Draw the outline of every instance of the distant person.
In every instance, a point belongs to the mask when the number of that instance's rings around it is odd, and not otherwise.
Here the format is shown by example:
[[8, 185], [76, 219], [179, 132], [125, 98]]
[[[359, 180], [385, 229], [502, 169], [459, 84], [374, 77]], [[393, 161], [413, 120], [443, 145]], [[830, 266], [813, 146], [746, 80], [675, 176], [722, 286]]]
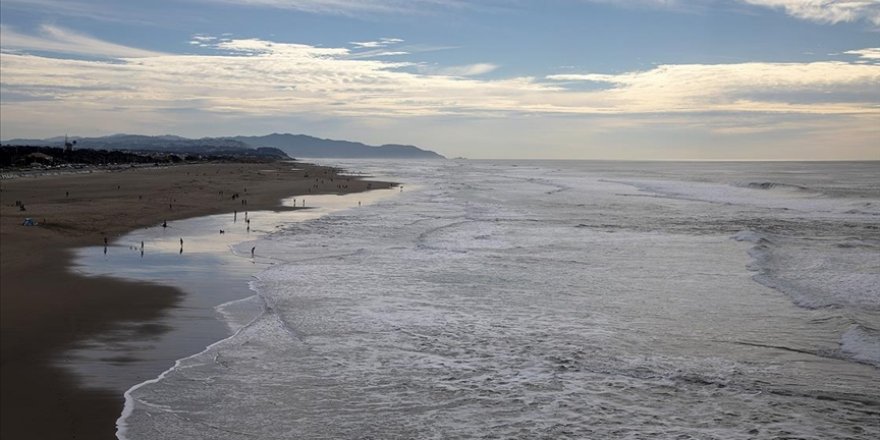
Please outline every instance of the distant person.
[[163, 226], [163, 228], [167, 228], [167, 221], [165, 220], [163, 220], [162, 228]]
[[254, 257], [255, 253], [255, 247], [256, 246], [252, 247], [251, 252], [252, 258]]
[[182, 247], [184, 242], [182, 238], [180, 238], [180, 246]]

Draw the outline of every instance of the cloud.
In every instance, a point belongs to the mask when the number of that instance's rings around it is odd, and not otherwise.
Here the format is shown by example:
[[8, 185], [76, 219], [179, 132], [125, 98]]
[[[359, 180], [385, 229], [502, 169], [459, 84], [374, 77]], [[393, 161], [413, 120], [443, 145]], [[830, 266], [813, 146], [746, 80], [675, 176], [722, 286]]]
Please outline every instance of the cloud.
[[844, 52], [845, 54], [856, 55], [862, 59], [871, 62], [880, 62], [880, 48], [865, 48], [867, 49], [856, 50], [852, 50]]
[[357, 48], [377, 48], [384, 47], [384, 43], [383, 45], [382, 42], [378, 41], [366, 41], [364, 42], [353, 42], [349, 43], [351, 44]]
[[[87, 60], [46, 57], [25, 53], [4, 53], [2, 59], [3, 76], [0, 83], [5, 92], [51, 100], [80, 108], [107, 109], [130, 109], [163, 111], [186, 108], [215, 113], [276, 115], [293, 114], [357, 115], [362, 114], [407, 115], [443, 114], [461, 112], [488, 112], [506, 108], [510, 95], [535, 93], [552, 87], [517, 78], [491, 82], [469, 80], [442, 74], [428, 75], [407, 72], [402, 69], [415, 67], [412, 63], [349, 58], [352, 54], [348, 48], [326, 48], [253, 39], [218, 39], [198, 38], [216, 53], [208, 55], [162, 55], [134, 58], [128, 55], [144, 55], [120, 50], [122, 56], [111, 63]], [[45, 49], [46, 44], [28, 44], [30, 48]]]
[[665, 9], [683, 11], [689, 11], [702, 6], [713, 0], [584, 0], [593, 3], [610, 4], [615, 6], [627, 8], [638, 8]]
[[776, 9], [782, 9], [788, 14], [794, 17], [821, 23], [828, 23], [833, 24], [843, 22], [851, 22], [865, 20], [876, 26], [880, 26], [880, 1], [876, 0], [739, 0], [749, 4]]
[[221, 3], [243, 6], [270, 7], [284, 9], [298, 10], [304, 12], [324, 14], [353, 15], [368, 13], [373, 14], [378, 13], [382, 14], [397, 13], [420, 14], [437, 8], [444, 9], [462, 8], [468, 6], [471, 2], [464, 0], [200, 0], [204, 2]]
[[499, 66], [489, 63], [476, 63], [476, 64], [453, 66], [436, 69], [424, 69], [425, 72], [451, 76], [475, 76], [489, 73], [497, 69]]
[[369, 49], [382, 48], [398, 44], [404, 42], [404, 39], [394, 38], [381, 38], [378, 40], [372, 41], [350, 42], [350, 44], [359, 49], [364, 48]]
[[547, 80], [565, 82], [588, 82], [604, 87], [586, 94], [610, 112], [696, 112], [715, 111], [738, 112], [843, 113], [880, 113], [880, 66], [865, 64], [828, 61], [808, 63], [761, 63], [661, 65], [647, 71], [612, 74], [561, 74], [548, 76]]
[[880, 26], [880, 1], [876, 0], [583, 0], [588, 2], [610, 4], [620, 7], [660, 9], [684, 12], [706, 12], [710, 8], [718, 8], [728, 4], [746, 4], [766, 8], [781, 10], [793, 17], [818, 23], [833, 24], [844, 22], [868, 21], [875, 26]]
[[368, 50], [370, 51], [365, 51], [353, 53], [347, 57], [350, 59], [360, 59], [373, 58], [393, 56], [398, 56], [409, 55], [411, 52], [403, 51], [375, 50]]
[[73, 54], [100, 57], [122, 58], [151, 57], [165, 55], [159, 52], [135, 48], [108, 42], [52, 25], [44, 25], [40, 27], [40, 35], [34, 36], [19, 33], [4, 25], [0, 25], [0, 48], [30, 51], [41, 51], [65, 54]]
[[[540, 115], [561, 116], [729, 113], [838, 115], [880, 115], [880, 65], [832, 61], [809, 63], [766, 63], [663, 65], [646, 71], [611, 74], [590, 73], [551, 75], [545, 78], [517, 77], [489, 80], [469, 76], [491, 72], [497, 67], [490, 63], [434, 68], [429, 72], [420, 64], [398, 59], [355, 58], [351, 48], [327, 47], [253, 39], [217, 38], [201, 35], [192, 38], [213, 53], [191, 55], [148, 53], [55, 28], [50, 38], [27, 40], [4, 29], [1, 85], [5, 115], [41, 115], [48, 125], [60, 112], [71, 118], [86, 114], [147, 115], [166, 119], [177, 112], [224, 117], [261, 118], [347, 118], [496, 117]], [[72, 41], [89, 43], [76, 53], [116, 55], [112, 60], [60, 58], [6, 50], [9, 34], [20, 49], [70, 51], [73, 43], [57, 35], [78, 37]]]
[[3, 0], [3, 6], [12, 9], [29, 11], [36, 10], [69, 16], [100, 18], [106, 18], [110, 17], [103, 9], [95, 5], [72, 0]]
[[[349, 129], [375, 139], [403, 136], [401, 141], [448, 148], [452, 155], [468, 153], [460, 145], [493, 145], [484, 155], [504, 156], [513, 147], [555, 157], [704, 157], [722, 158], [726, 152], [698, 155], [701, 146], [726, 143], [738, 157], [797, 157], [798, 148], [813, 148], [816, 157], [835, 158], [826, 145], [850, 149], [849, 158], [876, 157], [877, 122], [880, 118], [880, 65], [863, 61], [877, 58], [877, 48], [848, 50], [854, 62], [698, 64], [662, 65], [643, 71], [612, 73], [584, 72], [535, 77], [488, 79], [472, 76], [494, 70], [495, 64], [481, 63], [465, 66], [426, 66], [400, 58], [357, 58], [358, 48], [328, 47], [225, 36], [195, 35], [191, 40], [204, 46], [199, 55], [148, 53], [58, 28], [28, 39], [3, 27], [0, 86], [4, 136], [64, 132], [177, 132], [196, 136], [299, 129], [312, 132], [318, 127], [337, 127], [323, 134], [337, 137]], [[587, 142], [616, 146], [591, 156], [574, 153]], [[789, 144], [788, 153], [771, 155], [773, 142]], [[747, 153], [739, 139], [764, 147]], [[686, 144], [689, 156], [668, 153]], [[86, 59], [56, 54], [91, 55]], [[55, 51], [54, 57], [40, 55], [45, 50]], [[88, 48], [73, 50], [74, 42]]]
[[[408, 55], [413, 52], [405, 48], [401, 49], [399, 45], [405, 41], [399, 38], [390, 38], [385, 37], [372, 41], [360, 41], [350, 42], [356, 52], [354, 52], [347, 57], [350, 59], [359, 59], [383, 57]], [[389, 46], [397, 46], [392, 51]]]
[[201, 47], [208, 47], [212, 44], [219, 40], [217, 37], [207, 35], [197, 34], [192, 37], [192, 38], [189, 44]]

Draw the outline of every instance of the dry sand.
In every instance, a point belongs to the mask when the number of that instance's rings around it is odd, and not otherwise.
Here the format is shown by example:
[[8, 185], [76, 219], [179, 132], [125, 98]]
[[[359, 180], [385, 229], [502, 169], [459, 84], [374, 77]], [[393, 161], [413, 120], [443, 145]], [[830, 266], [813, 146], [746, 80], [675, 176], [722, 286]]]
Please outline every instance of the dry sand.
[[[0, 308], [2, 384], [2, 412], [0, 439], [114, 439], [115, 422], [121, 411], [124, 397], [113, 392], [82, 388], [71, 375], [51, 363], [59, 354], [77, 342], [109, 329], [116, 322], [157, 317], [177, 302], [181, 293], [172, 288], [108, 278], [82, 278], [68, 271], [73, 247], [97, 245], [132, 230], [184, 218], [230, 212], [282, 209], [280, 199], [298, 194], [351, 192], [390, 187], [388, 183], [372, 183], [337, 177], [329, 181], [335, 170], [297, 162], [295, 171], [290, 163], [252, 164], [217, 163], [154, 168], [139, 168], [68, 175], [25, 177], [2, 181], [0, 191]], [[27, 216], [40, 224], [34, 228], [20, 225]], [[24, 203], [26, 212], [15, 206], [16, 200]]]

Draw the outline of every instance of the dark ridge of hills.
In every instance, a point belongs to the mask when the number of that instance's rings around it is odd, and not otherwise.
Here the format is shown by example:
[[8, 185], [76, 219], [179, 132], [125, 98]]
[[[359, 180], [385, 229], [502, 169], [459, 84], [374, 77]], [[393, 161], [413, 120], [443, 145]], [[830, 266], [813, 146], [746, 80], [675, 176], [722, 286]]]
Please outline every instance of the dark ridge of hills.
[[[172, 135], [152, 136], [121, 134], [102, 137], [70, 137], [68, 141], [76, 141], [75, 149], [97, 149], [127, 151], [144, 153], [155, 152], [172, 152], [182, 154], [215, 155], [275, 156], [281, 158], [285, 154], [292, 157], [333, 158], [390, 158], [441, 159], [445, 157], [434, 152], [409, 145], [388, 144], [379, 146], [372, 146], [357, 142], [316, 138], [312, 136], [274, 133], [266, 136], [244, 136], [190, 139]], [[66, 140], [65, 136], [46, 139], [12, 139], [1, 143], [5, 145], [18, 146], [35, 146], [63, 147]]]
[[183, 153], [171, 151], [152, 151], [112, 150], [85, 148], [75, 149], [69, 151], [59, 147], [1, 145], [0, 150], [0, 168], [54, 168], [85, 165], [90, 166], [112, 165], [161, 164], [169, 164], [185, 162], [222, 162], [226, 161], [247, 162], [266, 162], [289, 157], [279, 150], [271, 149], [247, 150], [248, 154], [232, 153], [205, 154]]
[[400, 158], [423, 159], [445, 159], [441, 154], [409, 145], [386, 144], [379, 146], [371, 146], [359, 142], [325, 139], [300, 134], [296, 135], [287, 133], [283, 134], [275, 133], [263, 136], [237, 136], [230, 139], [242, 142], [255, 147], [272, 147], [277, 148], [294, 157], [335, 158]]
[[[127, 151], [136, 152], [171, 152], [182, 154], [215, 155], [276, 156], [280, 158], [285, 156], [280, 150], [257, 150], [241, 142], [220, 138], [190, 139], [174, 136], [151, 136], [119, 134], [103, 137], [73, 137], [68, 140], [75, 143], [74, 150], [86, 149]], [[5, 145], [21, 146], [28, 145], [33, 146], [64, 147], [65, 137], [56, 137], [42, 140], [36, 139], [13, 139], [1, 143]]]

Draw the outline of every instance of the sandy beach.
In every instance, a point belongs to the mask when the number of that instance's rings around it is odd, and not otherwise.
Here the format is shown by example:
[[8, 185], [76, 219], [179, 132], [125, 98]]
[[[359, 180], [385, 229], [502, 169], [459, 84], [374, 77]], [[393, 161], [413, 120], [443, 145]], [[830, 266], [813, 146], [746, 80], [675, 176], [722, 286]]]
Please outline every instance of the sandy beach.
[[[115, 438], [115, 423], [124, 399], [117, 393], [80, 387], [70, 375], [50, 363], [53, 357], [76, 342], [100, 333], [119, 321], [156, 318], [178, 301], [181, 293], [172, 288], [108, 278], [85, 278], [69, 272], [71, 250], [80, 246], [98, 246], [132, 230], [175, 220], [225, 212], [290, 209], [281, 207], [280, 200], [291, 195], [354, 192], [391, 186], [335, 175], [336, 170], [299, 163], [220, 163], [127, 169], [75, 174], [32, 176], [3, 180], [0, 231], [0, 290], [2, 294], [2, 438]], [[34, 227], [21, 226], [26, 217], [39, 223]], [[26, 206], [22, 212], [16, 201]]]

